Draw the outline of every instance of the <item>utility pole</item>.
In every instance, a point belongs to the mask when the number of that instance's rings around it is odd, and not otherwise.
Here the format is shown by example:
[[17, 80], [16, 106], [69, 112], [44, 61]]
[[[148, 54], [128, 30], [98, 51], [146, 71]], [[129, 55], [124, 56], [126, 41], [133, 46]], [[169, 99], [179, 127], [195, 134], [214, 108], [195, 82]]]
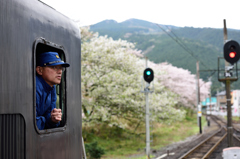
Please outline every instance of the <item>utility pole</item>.
[[211, 114], [212, 109], [211, 98], [211, 92], [210, 90], [209, 98], [210, 102], [209, 107], [210, 105], [210, 116]]
[[198, 116], [199, 131], [200, 134], [202, 134], [202, 130], [201, 119], [201, 113], [202, 115], [201, 110], [200, 98], [200, 94], [199, 79], [199, 61], [197, 61], [196, 65], [197, 79], [196, 78], [197, 84], [197, 102]]
[[[227, 107], [227, 135], [228, 147], [232, 147], [233, 145], [233, 136], [232, 119], [232, 115], [231, 104], [230, 87], [230, 79], [226, 79], [225, 85], [226, 91]], [[224, 43], [226, 43], [228, 39], [227, 34], [226, 20], [224, 18]], [[228, 66], [228, 62], [225, 61], [225, 67]]]

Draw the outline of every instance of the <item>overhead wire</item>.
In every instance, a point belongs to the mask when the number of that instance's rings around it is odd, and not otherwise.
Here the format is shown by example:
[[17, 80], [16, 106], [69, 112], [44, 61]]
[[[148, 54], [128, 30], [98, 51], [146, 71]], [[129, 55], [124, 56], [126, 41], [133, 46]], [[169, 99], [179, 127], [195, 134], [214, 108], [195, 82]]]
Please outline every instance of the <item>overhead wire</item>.
[[[170, 34], [163, 28], [158, 24], [156, 24], [158, 27], [170, 37], [178, 44], [188, 53], [197, 61], [199, 61], [202, 65], [208, 69], [209, 69], [208, 66], [207, 66], [202, 62], [194, 56], [193, 51], [188, 48], [182, 41], [170, 28], [166, 26], [170, 32], [174, 35], [174, 37]], [[210, 77], [214, 75], [213, 74], [217, 71], [215, 70], [209, 70], [214, 72], [210, 75]]]
[[175, 36], [175, 38], [170, 34], [163, 28], [158, 24], [156, 25], [164, 31], [164, 32], [176, 42], [188, 53], [196, 60], [203, 64], [203, 67], [204, 65], [207, 69], [208, 68], [205, 64], [195, 57], [193, 53], [182, 41], [172, 30], [168, 28], [171, 33]]

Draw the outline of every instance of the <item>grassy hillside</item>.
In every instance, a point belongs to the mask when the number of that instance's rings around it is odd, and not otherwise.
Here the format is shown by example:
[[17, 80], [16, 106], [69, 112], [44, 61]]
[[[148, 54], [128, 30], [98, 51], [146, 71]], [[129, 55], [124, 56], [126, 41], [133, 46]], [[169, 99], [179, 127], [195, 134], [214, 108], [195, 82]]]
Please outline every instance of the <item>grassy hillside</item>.
[[[136, 43], [136, 48], [142, 51], [145, 55], [150, 60], [156, 63], [167, 62], [171, 63], [173, 66], [180, 67], [186, 69], [190, 71], [194, 74], [196, 73], [196, 61], [199, 60], [200, 62], [200, 70], [217, 70], [218, 68], [217, 62], [219, 57], [223, 57], [223, 47], [224, 43], [223, 36], [223, 29], [205, 28], [181, 27], [160, 25], [161, 28], [153, 23], [141, 20], [131, 19], [121, 23], [118, 23], [112, 20], [104, 21], [94, 25], [90, 28], [92, 31], [99, 32], [100, 35], [107, 35], [115, 39], [119, 39], [119, 38], [127, 40], [131, 42]], [[223, 90], [224, 88], [218, 80], [217, 72], [211, 71], [200, 72], [200, 77], [206, 81], [209, 79], [210, 75], [214, 75], [212, 77], [213, 86], [212, 87], [212, 93], [215, 94], [217, 90]], [[228, 30], [228, 39], [233, 39], [240, 42], [240, 30]], [[235, 82], [233, 88], [236, 89], [240, 89], [240, 82]], [[161, 29], [162, 27], [164, 31]]]

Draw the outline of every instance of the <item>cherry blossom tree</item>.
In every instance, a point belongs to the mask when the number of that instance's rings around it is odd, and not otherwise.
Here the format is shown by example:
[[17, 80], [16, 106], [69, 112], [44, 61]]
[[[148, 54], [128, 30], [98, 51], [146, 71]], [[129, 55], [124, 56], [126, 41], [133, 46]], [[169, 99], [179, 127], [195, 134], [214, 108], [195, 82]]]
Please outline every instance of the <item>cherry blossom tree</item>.
[[[106, 36], [98, 36], [98, 33], [90, 32], [88, 28], [81, 28], [82, 41], [81, 48], [82, 65], [81, 70], [82, 102], [82, 106], [85, 118], [83, 118], [85, 123], [89, 123], [104, 122], [110, 125], [116, 125], [125, 128], [127, 121], [144, 121], [145, 117], [145, 95], [139, 91], [142, 86], [143, 80], [142, 78], [145, 67], [145, 62], [140, 51], [136, 49], [134, 44], [121, 39], [115, 40]], [[192, 107], [196, 102], [196, 81], [195, 76], [188, 71], [180, 68], [174, 67], [170, 64], [165, 63], [157, 64], [149, 61], [149, 67], [153, 68], [155, 74], [154, 85], [154, 92], [150, 96], [150, 103], [151, 119], [162, 122], [164, 121], [169, 122], [183, 119], [185, 116], [185, 111], [177, 109], [176, 106], [180, 104], [181, 106]], [[206, 96], [209, 92], [209, 83], [203, 84], [203, 81], [201, 80], [202, 87], [201, 91], [202, 97]]]
[[[197, 92], [196, 87], [197, 89], [196, 82], [196, 75], [191, 74], [190, 71], [180, 68], [175, 67], [170, 64], [166, 63], [162, 63], [155, 66], [159, 69], [165, 72], [163, 75], [156, 77], [161, 81], [162, 81], [164, 86], [165, 86], [175, 93], [179, 95], [179, 99], [178, 100], [179, 104], [180, 104], [187, 107], [191, 107], [194, 105], [196, 106], [197, 97], [196, 94]], [[200, 89], [200, 93], [201, 101], [203, 100], [208, 96], [211, 84], [210, 82], [204, 82], [201, 78], [199, 81]]]

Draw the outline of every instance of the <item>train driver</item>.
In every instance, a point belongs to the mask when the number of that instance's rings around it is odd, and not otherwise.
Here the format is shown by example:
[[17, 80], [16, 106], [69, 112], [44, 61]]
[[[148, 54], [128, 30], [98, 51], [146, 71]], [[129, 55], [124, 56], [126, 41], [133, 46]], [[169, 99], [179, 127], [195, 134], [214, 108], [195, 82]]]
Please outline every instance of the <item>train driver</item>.
[[36, 73], [37, 71], [36, 80], [36, 123], [39, 130], [58, 127], [60, 123], [62, 115], [61, 109], [57, 109], [56, 106], [57, 97], [56, 92], [55, 86], [56, 84], [60, 84], [62, 75], [62, 73], [65, 69], [65, 68], [70, 66], [71, 65], [61, 60], [58, 53], [54, 52], [44, 52], [46, 53], [41, 53], [37, 58], [37, 62]]

